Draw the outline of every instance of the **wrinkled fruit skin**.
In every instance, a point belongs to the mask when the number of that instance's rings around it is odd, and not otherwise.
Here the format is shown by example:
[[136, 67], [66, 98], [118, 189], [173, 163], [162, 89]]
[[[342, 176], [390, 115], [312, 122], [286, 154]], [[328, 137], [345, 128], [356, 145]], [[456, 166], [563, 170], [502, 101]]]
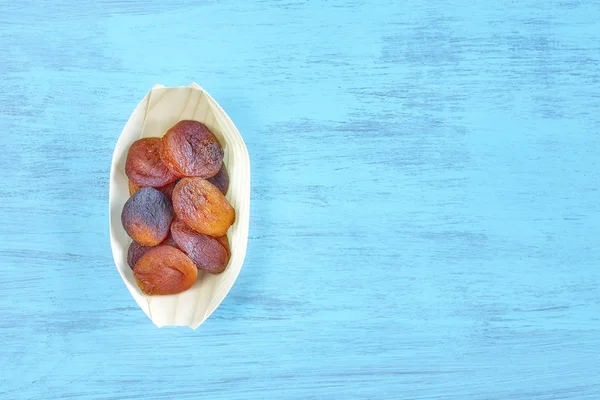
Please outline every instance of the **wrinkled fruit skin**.
[[[173, 237], [170, 231], [168, 235], [160, 244], [160, 245], [164, 245], [171, 246], [177, 248], [178, 248], [178, 246]], [[175, 221], [173, 221], [173, 223], [171, 225], [171, 228], [174, 222], [175, 224]]]
[[162, 144], [160, 154], [162, 161], [173, 173], [182, 177], [195, 177], [208, 178], [217, 174], [221, 166], [223, 158], [224, 152], [218, 140], [210, 130], [203, 124], [197, 121], [185, 120], [179, 122], [169, 130], [167, 132], [162, 139]]
[[[133, 240], [128, 249], [127, 260], [129, 267], [133, 269], [138, 260], [151, 249], [157, 246], [143, 246]], [[170, 231], [168, 235], [159, 245], [163, 245], [170, 246], [175, 248], [179, 248], [178, 247], [172, 236]], [[224, 240], [227, 240], [226, 236]]]
[[218, 188], [224, 195], [227, 193], [229, 185], [229, 176], [224, 163], [221, 168], [216, 175], [212, 177], [207, 179], [210, 182]]
[[162, 147], [162, 142], [160, 138], [144, 138], [136, 141], [130, 146], [127, 157], [125, 167], [126, 174], [131, 182], [140, 187], [162, 187], [176, 180], [180, 177], [166, 166], [160, 158], [160, 151]]
[[127, 261], [131, 269], [133, 269], [138, 260], [146, 253], [154, 247], [150, 246], [143, 246], [134, 241], [133, 241], [128, 248]]
[[[177, 220], [172, 223], [171, 228], [172, 236], [178, 246], [195, 264], [198, 269], [204, 270], [214, 274], [218, 274], [224, 271], [229, 261], [230, 256], [229, 247], [222, 244], [223, 240], [196, 232], [181, 221]], [[225, 238], [225, 244], [228, 239]]]
[[219, 237], [216, 238], [223, 247], [226, 248], [228, 253], [230, 254], [230, 249], [229, 245], [228, 236], [226, 235]]
[[140, 189], [141, 189], [141, 187], [137, 185], [130, 180], [128, 180], [129, 195], [131, 196], [132, 195]]
[[178, 180], [158, 188], [156, 188], [167, 196], [169, 200], [172, 200], [172, 194], [174, 189], [176, 185], [179, 180]]
[[[178, 180], [175, 181], [170, 183], [164, 186], [156, 188], [157, 189], [166, 195], [171, 201], [172, 197], [172, 193], [176, 184]], [[130, 196], [137, 192], [137, 191], [142, 188], [131, 181], [128, 181], [129, 191]]]
[[216, 186], [205, 180], [200, 178], [184, 178], [179, 181], [173, 192], [173, 206], [175, 213], [179, 219], [197, 232], [216, 237], [224, 236], [229, 228], [235, 222], [235, 211], [224, 196]]
[[181, 251], [173, 247], [161, 245], [153, 248], [143, 255], [135, 265], [133, 271], [136, 281], [142, 292], [148, 295], [163, 295], [176, 294], [191, 288], [197, 279], [197, 268], [190, 258]]
[[136, 242], [144, 246], [153, 246], [157, 245], [167, 237], [173, 217], [173, 210], [170, 202], [166, 195], [154, 188], [147, 187], [141, 189], [136, 192], [128, 199], [123, 208], [121, 216], [121, 220], [124, 228], [128, 235]]

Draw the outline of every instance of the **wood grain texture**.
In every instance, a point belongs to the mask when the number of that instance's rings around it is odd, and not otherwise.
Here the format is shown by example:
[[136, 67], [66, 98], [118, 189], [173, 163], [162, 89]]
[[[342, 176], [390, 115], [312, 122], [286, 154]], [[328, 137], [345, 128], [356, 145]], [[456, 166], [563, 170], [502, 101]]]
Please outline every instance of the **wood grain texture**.
[[[596, 1], [457, 1], [401, 2], [389, 0], [288, 1], [10, 1], [0, 0], [0, 129], [2, 190], [0, 194], [0, 399], [264, 399], [463, 399], [596, 400], [600, 397], [600, 210], [598, 154], [600, 149], [600, 4]], [[136, 103], [154, 84], [183, 85], [194, 81], [206, 88], [225, 109], [244, 136], [252, 162], [252, 195], [249, 245], [245, 265], [229, 296], [200, 330], [156, 328], [136, 306], [113, 266], [107, 227], [109, 167], [114, 144]]]

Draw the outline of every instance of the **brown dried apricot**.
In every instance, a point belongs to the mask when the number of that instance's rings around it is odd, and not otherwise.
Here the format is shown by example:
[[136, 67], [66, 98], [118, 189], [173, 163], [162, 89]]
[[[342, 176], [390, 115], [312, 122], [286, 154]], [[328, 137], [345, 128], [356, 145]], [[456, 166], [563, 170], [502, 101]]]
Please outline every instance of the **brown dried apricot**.
[[163, 295], [176, 294], [191, 288], [197, 279], [198, 270], [192, 260], [180, 250], [170, 246], [163, 246], [162, 245], [153, 248], [143, 255], [136, 263], [133, 271], [136, 281], [142, 292], [148, 295]]
[[223, 158], [224, 152], [218, 140], [210, 130], [203, 124], [199, 122], [190, 120], [185, 120], [179, 122], [167, 131], [162, 140], [162, 146], [160, 152], [161, 161], [170, 168], [174, 174], [181, 176], [208, 178], [217, 174], [221, 166]]
[[177, 220], [171, 224], [171, 234], [178, 246], [195, 264], [198, 269], [205, 270], [213, 274], [218, 274], [224, 271], [227, 266], [230, 257], [229, 248], [224, 246], [221, 239], [198, 233], [181, 221]]
[[152, 246], [157, 245], [167, 237], [173, 217], [173, 210], [170, 202], [166, 195], [154, 188], [146, 187], [136, 192], [128, 199], [123, 208], [121, 216], [122, 225], [129, 236], [135, 241], [144, 246]]
[[180, 178], [164, 164], [160, 157], [160, 151], [162, 143], [160, 138], [143, 138], [134, 142], [129, 149], [126, 160], [125, 171], [130, 181], [140, 187], [160, 187], [168, 184]]
[[235, 211], [225, 197], [216, 186], [205, 180], [200, 178], [183, 178], [178, 183], [173, 192], [173, 207], [176, 215], [182, 221], [197, 232], [216, 237], [223, 236], [235, 220]]
[[174, 189], [176, 185], [179, 180], [177, 180], [166, 185], [158, 188], [157, 189], [166, 195], [169, 199], [170, 200], [172, 200], [172, 194]]
[[208, 178], [207, 180], [217, 187], [224, 195], [227, 193], [229, 185], [229, 176], [224, 163], [222, 165], [218, 173], [212, 177]]

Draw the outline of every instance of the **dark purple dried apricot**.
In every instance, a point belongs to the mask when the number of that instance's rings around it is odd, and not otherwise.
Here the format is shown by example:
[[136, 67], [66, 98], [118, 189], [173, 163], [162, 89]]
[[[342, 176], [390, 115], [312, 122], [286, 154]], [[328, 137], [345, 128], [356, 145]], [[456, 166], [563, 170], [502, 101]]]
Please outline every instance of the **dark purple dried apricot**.
[[167, 237], [173, 217], [173, 210], [170, 202], [166, 195], [156, 189], [149, 187], [140, 189], [136, 192], [128, 199], [123, 208], [121, 216], [121, 220], [124, 228], [128, 235], [135, 241], [144, 246], [153, 246], [157, 245]]
[[177, 245], [195, 264], [198, 269], [205, 270], [213, 274], [218, 274], [224, 271], [229, 261], [230, 256], [228, 247], [224, 247], [221, 240], [217, 238], [199, 233], [194, 230], [181, 221], [177, 220], [171, 224], [171, 234]]
[[133, 269], [138, 260], [146, 253], [154, 247], [152, 246], [143, 246], [133, 240], [128, 249], [127, 258], [128, 265]]
[[160, 155], [163, 163], [177, 175], [184, 177], [195, 177], [208, 178], [217, 174], [221, 166], [223, 158], [224, 152], [222, 147], [215, 135], [203, 124], [199, 122], [190, 120], [185, 120], [179, 122], [167, 131], [162, 140]]
[[148, 295], [163, 295], [176, 294], [191, 288], [197, 279], [198, 270], [192, 260], [180, 250], [170, 246], [163, 246], [161, 245], [153, 248], [143, 255], [137, 262], [134, 267], [133, 271], [136, 281], [142, 292]]
[[224, 195], [227, 193], [229, 185], [229, 176], [224, 163], [222, 165], [218, 173], [212, 177], [208, 178], [207, 180], [217, 187]]
[[160, 187], [168, 184], [178, 179], [179, 176], [169, 169], [163, 162], [160, 157], [160, 151], [162, 143], [160, 138], [144, 138], [136, 141], [130, 146], [126, 160], [125, 169], [126, 174], [132, 183], [140, 187]]
[[216, 237], [223, 236], [235, 220], [235, 211], [225, 197], [216, 186], [205, 180], [200, 178], [183, 178], [178, 183], [173, 192], [173, 207], [176, 215], [182, 221], [197, 232]]

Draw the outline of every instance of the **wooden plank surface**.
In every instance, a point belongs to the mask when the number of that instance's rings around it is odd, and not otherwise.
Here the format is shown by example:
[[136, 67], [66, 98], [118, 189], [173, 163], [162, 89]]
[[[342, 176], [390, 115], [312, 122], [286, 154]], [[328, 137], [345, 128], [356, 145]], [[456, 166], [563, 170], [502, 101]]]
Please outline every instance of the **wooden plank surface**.
[[[0, 197], [0, 399], [322, 399], [561, 399], [594, 400], [600, 399], [600, 194], [599, 155], [600, 145], [600, 4], [596, 1], [321, 1], [14, 1], [0, 0], [0, 172], [3, 184]], [[196, 331], [180, 328], [157, 329], [135, 305], [113, 265], [108, 236], [108, 178], [113, 147], [131, 111], [153, 84], [184, 85], [194, 81], [206, 88], [225, 109], [241, 131], [250, 152], [253, 181], [249, 248], [242, 274], [221, 307]]]

